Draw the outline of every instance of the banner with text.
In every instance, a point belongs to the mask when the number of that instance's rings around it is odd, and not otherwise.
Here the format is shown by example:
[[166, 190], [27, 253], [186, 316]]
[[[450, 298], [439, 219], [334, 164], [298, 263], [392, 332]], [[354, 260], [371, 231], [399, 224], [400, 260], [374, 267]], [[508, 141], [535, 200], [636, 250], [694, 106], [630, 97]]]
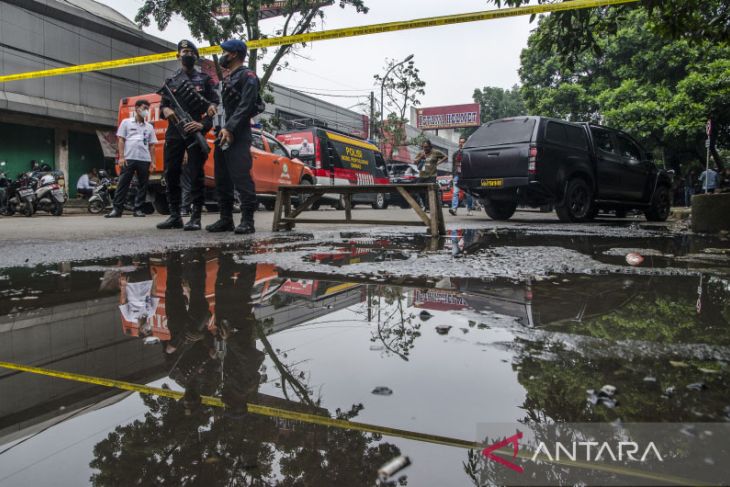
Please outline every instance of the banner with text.
[[467, 104], [436, 107], [421, 108], [417, 109], [417, 127], [422, 130], [458, 128], [480, 126], [480, 105], [476, 103]]

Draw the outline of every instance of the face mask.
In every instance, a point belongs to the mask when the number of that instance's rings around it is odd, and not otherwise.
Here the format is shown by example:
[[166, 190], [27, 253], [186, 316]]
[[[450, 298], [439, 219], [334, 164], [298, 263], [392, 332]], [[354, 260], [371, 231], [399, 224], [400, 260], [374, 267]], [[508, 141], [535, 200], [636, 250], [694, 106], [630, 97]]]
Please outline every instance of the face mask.
[[227, 69], [229, 68], [233, 60], [229, 54], [225, 54], [220, 57], [219, 62], [222, 68]]
[[140, 114], [141, 117], [146, 119], [149, 115], [149, 110], [147, 109], [143, 109], [145, 110], [140, 110], [139, 114]]
[[196, 57], [197, 56], [191, 55], [182, 55], [181, 58], [182, 65], [187, 68], [191, 68], [195, 65]]

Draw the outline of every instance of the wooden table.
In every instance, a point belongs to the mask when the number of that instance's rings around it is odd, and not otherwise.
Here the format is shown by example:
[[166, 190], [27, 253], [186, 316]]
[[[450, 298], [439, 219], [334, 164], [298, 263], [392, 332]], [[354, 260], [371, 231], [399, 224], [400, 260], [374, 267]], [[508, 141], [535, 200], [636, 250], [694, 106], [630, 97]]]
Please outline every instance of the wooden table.
[[[279, 186], [274, 210], [273, 231], [292, 230], [297, 223], [357, 224], [378, 225], [396, 225], [400, 226], [417, 225], [425, 225], [432, 236], [445, 235], [445, 227], [441, 204], [439, 200], [438, 185], [434, 183], [419, 183], [413, 184], [353, 185], [338, 185], [316, 186], [310, 185], [288, 186]], [[364, 193], [399, 193], [415, 212], [419, 218], [418, 220], [386, 220], [352, 219], [352, 195]], [[334, 220], [322, 218], [297, 218], [305, 211], [309, 209], [325, 194], [338, 194], [343, 196], [344, 202], [345, 219]], [[423, 211], [411, 193], [422, 193], [427, 192], [429, 213]], [[292, 207], [292, 195], [298, 195], [300, 204], [295, 208]]]

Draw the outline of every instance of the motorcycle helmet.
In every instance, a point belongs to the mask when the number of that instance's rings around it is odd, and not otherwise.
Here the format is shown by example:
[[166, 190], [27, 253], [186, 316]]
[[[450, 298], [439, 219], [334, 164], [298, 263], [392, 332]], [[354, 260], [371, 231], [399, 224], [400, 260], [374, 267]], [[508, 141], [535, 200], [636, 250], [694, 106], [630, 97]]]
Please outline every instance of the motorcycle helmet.
[[103, 179], [108, 178], [107, 172], [104, 170], [100, 170], [98, 173], [98, 175], [99, 179]]
[[49, 174], [45, 174], [47, 175], [43, 175], [40, 179], [40, 184], [41, 186], [45, 186], [53, 184], [56, 182], [54, 176]]

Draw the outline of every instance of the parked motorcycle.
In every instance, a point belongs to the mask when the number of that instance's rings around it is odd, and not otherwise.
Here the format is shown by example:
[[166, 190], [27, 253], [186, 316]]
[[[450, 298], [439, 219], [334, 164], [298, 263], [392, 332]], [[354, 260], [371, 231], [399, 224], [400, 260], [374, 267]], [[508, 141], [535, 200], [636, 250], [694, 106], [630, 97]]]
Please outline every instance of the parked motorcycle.
[[33, 187], [33, 182], [29, 173], [22, 173], [13, 181], [10, 184], [7, 191], [7, 203], [4, 211], [4, 215], [11, 216], [17, 212], [21, 212], [27, 217], [32, 217], [35, 212], [35, 202], [36, 196]]
[[[112, 210], [114, 195], [118, 179], [110, 179], [105, 171], [101, 170], [99, 174], [100, 180], [99, 184], [93, 188], [92, 196], [89, 199], [87, 209], [91, 214], [98, 214], [106, 210]], [[125, 211], [134, 212], [135, 199], [138, 189], [138, 184], [135, 176], [132, 181], [128, 192], [125, 204]], [[155, 211], [150, 203], [145, 203], [141, 210], [146, 214], [151, 214]]]
[[112, 194], [111, 196], [113, 181], [107, 177], [105, 172], [103, 171], [99, 174], [100, 178], [100, 181], [98, 185], [94, 187], [92, 195], [89, 199], [87, 208], [89, 213], [98, 214], [112, 207]]
[[38, 176], [38, 178], [32, 177], [31, 180], [34, 184], [35, 190], [35, 198], [34, 202], [36, 211], [45, 211], [54, 216], [61, 216], [63, 213], [64, 205], [66, 201], [65, 193], [57, 181], [53, 173], [49, 172]]
[[11, 182], [7, 176], [5, 171], [6, 161], [0, 161], [0, 215], [4, 215], [7, 207], [8, 193]]

